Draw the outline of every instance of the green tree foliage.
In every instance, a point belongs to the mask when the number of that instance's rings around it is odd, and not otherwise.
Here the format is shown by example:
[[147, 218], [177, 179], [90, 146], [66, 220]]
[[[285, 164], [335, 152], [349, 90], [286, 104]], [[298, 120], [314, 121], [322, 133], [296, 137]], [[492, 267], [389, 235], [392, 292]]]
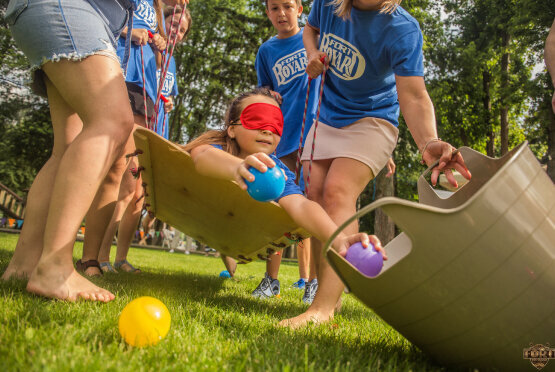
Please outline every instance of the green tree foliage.
[[[29, 77], [28, 73], [29, 64], [21, 51], [17, 48], [6, 24], [2, 23], [0, 27], [0, 129], [2, 135], [0, 139], [0, 181], [21, 196], [30, 186], [36, 174], [50, 155], [53, 142], [53, 138], [48, 107], [45, 100], [31, 93], [23, 83]], [[0, 7], [0, 17], [2, 20], [8, 3], [3, 3]]]
[[238, 93], [255, 87], [257, 82], [254, 61], [259, 46], [273, 34], [273, 29], [264, 12], [264, 5], [259, 1], [249, 0], [217, 0], [215, 1], [193, 1], [189, 6], [193, 20], [193, 25], [187, 40], [176, 49], [175, 56], [178, 67], [178, 81], [180, 92], [176, 102], [177, 108], [171, 119], [170, 128], [170, 138], [177, 142], [185, 142], [206, 130], [221, 125], [223, 114], [231, 98]]

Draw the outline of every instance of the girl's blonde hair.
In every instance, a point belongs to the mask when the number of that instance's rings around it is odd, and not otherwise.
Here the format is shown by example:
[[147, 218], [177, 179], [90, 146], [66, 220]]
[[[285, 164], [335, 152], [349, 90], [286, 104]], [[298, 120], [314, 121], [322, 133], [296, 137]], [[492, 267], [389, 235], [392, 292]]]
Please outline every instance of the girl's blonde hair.
[[226, 112], [224, 126], [221, 130], [210, 130], [202, 134], [184, 146], [183, 149], [188, 152], [201, 145], [208, 144], [214, 144], [222, 146], [223, 151], [227, 152], [235, 156], [239, 154], [240, 150], [239, 146], [235, 138], [231, 138], [228, 134], [228, 129], [231, 125], [239, 122], [240, 116], [243, 109], [241, 102], [248, 97], [259, 95], [270, 97], [275, 100], [268, 88], [260, 87], [240, 94], [231, 101]]
[[[350, 18], [351, 8], [352, 10], [352, 4], [353, 0], [332, 0], [331, 5], [335, 6], [335, 14], [345, 20]], [[391, 13], [395, 10], [402, 0], [383, 0], [381, 6], [380, 13]]]

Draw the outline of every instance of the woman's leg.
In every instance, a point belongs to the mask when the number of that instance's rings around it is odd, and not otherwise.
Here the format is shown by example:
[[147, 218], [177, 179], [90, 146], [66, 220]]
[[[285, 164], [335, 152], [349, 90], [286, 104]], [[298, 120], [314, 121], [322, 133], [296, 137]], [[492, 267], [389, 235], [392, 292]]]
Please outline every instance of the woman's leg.
[[[315, 197], [321, 198], [319, 202], [331, 218], [337, 225], [341, 224], [356, 212], [356, 202], [360, 194], [373, 177], [372, 171], [364, 163], [348, 158], [336, 158], [331, 162], [323, 179], [321, 178], [324, 167], [320, 166], [316, 172], [318, 181], [324, 181], [315, 185]], [[318, 276], [319, 287], [314, 300], [306, 312], [294, 318], [282, 321], [282, 325], [297, 327], [304, 325], [309, 322], [318, 322], [327, 321], [333, 317], [335, 308], [345, 287], [335, 272], [327, 262], [321, 251], [321, 243], [318, 242], [320, 254]], [[344, 229], [344, 234], [352, 234], [358, 232], [358, 222], [355, 221]], [[316, 167], [313, 162], [313, 169]]]
[[[74, 110], [68, 107], [62, 107], [58, 110], [51, 111], [52, 121], [61, 124], [54, 126], [54, 146], [51, 156], [38, 173], [29, 191], [27, 200], [25, 222], [18, 240], [14, 254], [2, 277], [5, 281], [11, 277], [28, 278], [36, 266], [42, 252], [44, 234], [52, 190], [58, 168], [63, 155], [69, 145], [82, 130], [83, 124], [81, 120]], [[58, 94], [54, 91], [52, 95]], [[57, 100], [60, 98], [52, 98]]]
[[[62, 158], [54, 181], [45, 229], [44, 244], [40, 258], [27, 284], [27, 290], [42, 296], [68, 300], [84, 299], [109, 301], [114, 298], [113, 294], [95, 285], [77, 273], [73, 267], [72, 256], [76, 233], [99, 188], [102, 181], [115, 160], [121, 155], [126, 141], [132, 129], [133, 120], [126, 89], [119, 64], [116, 60], [103, 56], [94, 55], [77, 62], [65, 60], [47, 63], [42, 67], [47, 76], [47, 89], [50, 97], [49, 101], [52, 112], [74, 110], [83, 121], [83, 129], [66, 150]], [[55, 128], [65, 123], [53, 122]]]

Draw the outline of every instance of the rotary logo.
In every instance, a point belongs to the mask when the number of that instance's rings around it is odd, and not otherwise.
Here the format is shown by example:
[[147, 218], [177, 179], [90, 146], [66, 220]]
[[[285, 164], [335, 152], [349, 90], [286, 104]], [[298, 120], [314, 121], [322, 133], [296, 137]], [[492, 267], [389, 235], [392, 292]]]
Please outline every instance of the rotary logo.
[[278, 86], [280, 86], [288, 83], [297, 77], [304, 75], [307, 64], [307, 60], [306, 53], [304, 49], [299, 50], [294, 52], [279, 59], [274, 65], [272, 69], [278, 83]]
[[530, 359], [532, 365], [539, 370], [540, 370], [546, 366], [550, 359], [555, 359], [555, 348], [551, 348], [549, 342], [545, 346], [541, 344], [534, 344], [530, 343], [530, 347], [523, 350], [523, 359]]
[[157, 23], [156, 12], [154, 8], [147, 2], [143, 0], [140, 3], [137, 9], [134, 14], [138, 19], [142, 20], [153, 30], [157, 28]]
[[[175, 84], [175, 77], [173, 73], [169, 71], [166, 72], [166, 77], [163, 85], [162, 92], [163, 95], [166, 96], [170, 95], [173, 87]], [[156, 76], [157, 84], [160, 80], [161, 74], [161, 70], [157, 70], [156, 72]]]
[[326, 53], [330, 61], [330, 71], [343, 80], [353, 80], [359, 78], [364, 72], [366, 64], [365, 60], [357, 48], [345, 40], [333, 34], [324, 33], [324, 34], [321, 40], [320, 50]]

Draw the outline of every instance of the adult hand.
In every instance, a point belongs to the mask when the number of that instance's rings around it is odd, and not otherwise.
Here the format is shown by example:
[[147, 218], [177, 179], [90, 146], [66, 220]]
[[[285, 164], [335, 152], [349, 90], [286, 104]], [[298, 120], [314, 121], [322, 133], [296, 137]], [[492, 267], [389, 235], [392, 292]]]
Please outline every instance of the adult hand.
[[347, 236], [342, 234], [337, 237], [332, 244], [333, 248], [342, 256], [345, 257], [348, 249], [350, 246], [358, 242], [359, 242], [364, 246], [362, 247], [368, 248], [371, 242], [376, 251], [381, 251], [383, 256], [384, 260], [388, 259], [385, 251], [380, 241], [377, 236], [373, 235], [369, 235], [365, 233], [357, 233]]
[[326, 57], [326, 53], [319, 51], [312, 54], [307, 55], [308, 61], [306, 71], [310, 78], [314, 79], [318, 77], [323, 71], [325, 66], [323, 61]]
[[234, 177], [235, 180], [243, 190], [247, 190], [247, 185], [245, 181], [253, 182], [255, 178], [254, 176], [248, 169], [252, 167], [263, 173], [267, 171], [268, 168], [272, 168], [276, 165], [274, 161], [265, 153], [259, 152], [248, 156], [239, 164], [235, 172]]
[[440, 140], [435, 140], [435, 141], [428, 143], [425, 147], [422, 154], [423, 161], [429, 166], [439, 159], [438, 165], [432, 169], [431, 180], [433, 186], [436, 186], [440, 173], [443, 171], [449, 183], [455, 187], [459, 186], [453, 175], [452, 169], [456, 169], [463, 177], [469, 180], [471, 179], [471, 174], [466, 165], [462, 156], [459, 152], [455, 152], [455, 148], [448, 143]]

